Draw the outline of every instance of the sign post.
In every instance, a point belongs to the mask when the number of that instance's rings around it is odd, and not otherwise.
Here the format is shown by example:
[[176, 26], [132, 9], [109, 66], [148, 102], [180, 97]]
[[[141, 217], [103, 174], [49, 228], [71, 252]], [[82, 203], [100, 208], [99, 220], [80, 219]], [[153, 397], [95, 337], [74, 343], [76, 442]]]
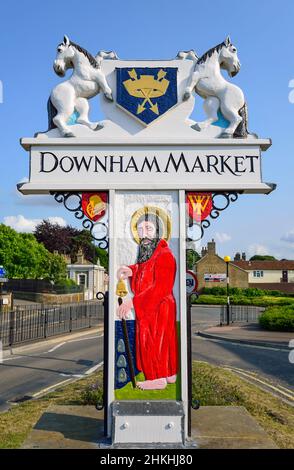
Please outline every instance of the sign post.
[[[124, 444], [186, 446], [191, 440], [191, 325], [190, 304], [186, 299], [197, 287], [197, 281], [191, 272], [186, 273], [186, 255], [187, 241], [201, 239], [213, 220], [243, 193], [269, 194], [276, 185], [263, 182], [261, 177], [262, 153], [270, 147], [272, 141], [247, 133], [247, 109], [243, 92], [222, 77], [226, 93], [216, 96], [218, 76], [211, 76], [211, 59], [217, 58], [217, 67], [224, 67], [232, 77], [240, 70], [240, 64], [229, 37], [199, 59], [194, 52], [181, 52], [173, 60], [120, 60], [114, 52], [101, 52], [95, 58], [65, 36], [54, 63], [54, 70], [60, 77], [71, 63], [74, 75], [54, 88], [49, 98], [49, 130], [21, 140], [22, 147], [30, 153], [30, 178], [28, 182], [19, 184], [18, 189], [24, 194], [50, 194], [76, 217], [90, 232], [100, 247], [109, 250], [109, 306], [107, 367], [106, 429], [113, 446]], [[195, 122], [190, 118], [195, 100], [193, 93], [203, 96], [203, 88], [213, 87], [205, 107], [210, 113], [204, 122]], [[100, 91], [104, 121], [92, 124], [87, 116], [88, 100]], [[85, 80], [84, 76], [91, 77], [93, 87]], [[220, 108], [229, 111], [221, 113]]]

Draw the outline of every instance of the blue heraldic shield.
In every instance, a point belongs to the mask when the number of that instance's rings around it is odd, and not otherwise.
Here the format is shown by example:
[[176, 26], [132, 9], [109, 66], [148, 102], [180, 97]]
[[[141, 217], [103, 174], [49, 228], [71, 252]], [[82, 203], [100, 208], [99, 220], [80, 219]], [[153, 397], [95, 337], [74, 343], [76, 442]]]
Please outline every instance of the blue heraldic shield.
[[160, 117], [177, 104], [178, 100], [177, 85], [177, 68], [170, 67], [140, 68], [117, 68], [117, 104], [126, 111], [142, 123], [148, 125]]

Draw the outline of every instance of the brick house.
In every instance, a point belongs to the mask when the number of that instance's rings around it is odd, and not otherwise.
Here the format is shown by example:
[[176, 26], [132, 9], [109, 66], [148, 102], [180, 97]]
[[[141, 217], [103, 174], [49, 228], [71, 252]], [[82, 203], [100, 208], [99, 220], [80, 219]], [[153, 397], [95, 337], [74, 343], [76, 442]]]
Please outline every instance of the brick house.
[[[213, 240], [207, 244], [207, 248], [202, 248], [201, 259], [195, 264], [195, 270], [198, 281], [198, 293], [202, 291], [204, 287], [216, 287], [214, 286], [226, 287], [226, 263], [221, 257], [216, 254], [216, 245], [214, 240]], [[229, 265], [229, 278], [230, 286], [233, 287], [248, 288], [248, 274], [246, 270], [230, 262]]]

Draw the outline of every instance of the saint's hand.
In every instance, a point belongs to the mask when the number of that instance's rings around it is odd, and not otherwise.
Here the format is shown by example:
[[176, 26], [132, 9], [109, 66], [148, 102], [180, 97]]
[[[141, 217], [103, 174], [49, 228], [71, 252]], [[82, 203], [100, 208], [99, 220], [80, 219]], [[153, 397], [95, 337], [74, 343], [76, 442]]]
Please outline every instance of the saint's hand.
[[133, 303], [132, 299], [130, 299], [125, 302], [122, 303], [117, 309], [117, 316], [121, 319], [127, 319], [128, 315], [133, 307]]
[[132, 270], [127, 266], [122, 266], [118, 269], [117, 274], [117, 276], [118, 280], [123, 279], [127, 279], [127, 278], [132, 276]]

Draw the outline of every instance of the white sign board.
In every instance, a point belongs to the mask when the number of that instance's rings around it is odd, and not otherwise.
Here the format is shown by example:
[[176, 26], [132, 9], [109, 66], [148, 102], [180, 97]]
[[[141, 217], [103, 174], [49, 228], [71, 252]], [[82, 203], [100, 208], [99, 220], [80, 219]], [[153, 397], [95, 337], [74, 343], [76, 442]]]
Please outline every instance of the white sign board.
[[216, 273], [210, 274], [212, 273], [207, 273], [205, 274], [204, 275], [204, 281], [207, 282], [224, 282], [226, 279], [226, 274], [224, 273]]

